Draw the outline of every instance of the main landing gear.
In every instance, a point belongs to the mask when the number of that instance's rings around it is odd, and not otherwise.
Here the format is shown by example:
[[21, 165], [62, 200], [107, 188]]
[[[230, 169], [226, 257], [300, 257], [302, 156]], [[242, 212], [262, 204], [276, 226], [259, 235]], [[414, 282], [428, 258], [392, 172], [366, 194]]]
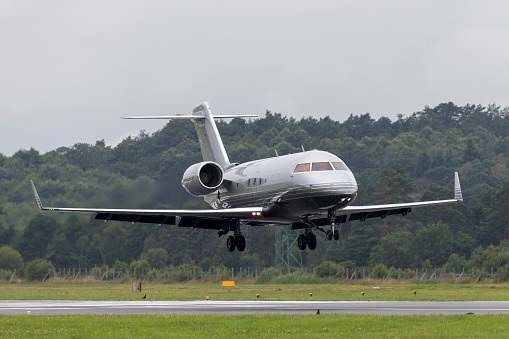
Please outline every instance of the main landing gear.
[[244, 251], [246, 246], [245, 237], [241, 235], [237, 236], [229, 236], [227, 240], [227, 249], [231, 252], [235, 251], [235, 246], [240, 252]]
[[335, 241], [339, 240], [339, 231], [335, 229], [335, 216], [333, 210], [329, 210], [328, 215], [328, 219], [331, 226], [331, 230], [326, 230], [314, 224], [313, 221], [309, 221], [306, 223], [305, 232], [304, 234], [300, 234], [297, 240], [297, 245], [300, 250], [305, 250], [307, 245], [310, 250], [314, 250], [316, 247], [316, 236], [312, 233], [312, 228], [316, 228], [320, 231], [325, 233], [326, 239], [330, 241], [334, 238]]
[[310, 230], [307, 234], [300, 234], [297, 240], [297, 244], [299, 249], [301, 250], [305, 250], [306, 246], [308, 246], [310, 250], [314, 250], [316, 247], [317, 242], [316, 237]]
[[241, 234], [240, 225], [240, 220], [230, 220], [218, 233], [220, 237], [226, 234], [230, 231], [234, 232], [233, 237], [231, 234], [227, 239], [227, 247], [228, 251], [233, 252], [236, 248], [241, 252], [245, 250], [246, 246], [246, 242], [245, 237]]

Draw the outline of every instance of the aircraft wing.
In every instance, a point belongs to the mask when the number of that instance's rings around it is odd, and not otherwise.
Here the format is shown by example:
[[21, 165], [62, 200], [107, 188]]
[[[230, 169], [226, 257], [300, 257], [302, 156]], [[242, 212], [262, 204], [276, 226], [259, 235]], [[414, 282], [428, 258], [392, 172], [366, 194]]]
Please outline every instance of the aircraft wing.
[[373, 218], [377, 217], [384, 218], [389, 215], [393, 215], [400, 214], [405, 215], [410, 212], [413, 207], [429, 206], [434, 205], [445, 204], [463, 201], [461, 189], [458, 174], [459, 173], [455, 172], [455, 195], [454, 199], [441, 200], [418, 202], [402, 203], [378, 205], [354, 206], [348, 206], [336, 212], [336, 223], [342, 223], [349, 221], [359, 220], [363, 221], [369, 218]]
[[49, 211], [69, 212], [80, 213], [92, 213], [96, 214], [95, 219], [107, 221], [111, 220], [136, 223], [137, 222], [162, 224], [177, 225], [181, 227], [188, 227], [212, 229], [222, 229], [225, 221], [231, 218], [238, 218], [242, 219], [259, 218], [262, 214], [262, 207], [256, 207], [242, 208], [190, 210], [126, 209], [105, 209], [83, 208], [72, 208], [44, 207], [39, 197], [33, 181], [31, 181], [33, 192], [36, 200], [37, 206], [40, 210]]

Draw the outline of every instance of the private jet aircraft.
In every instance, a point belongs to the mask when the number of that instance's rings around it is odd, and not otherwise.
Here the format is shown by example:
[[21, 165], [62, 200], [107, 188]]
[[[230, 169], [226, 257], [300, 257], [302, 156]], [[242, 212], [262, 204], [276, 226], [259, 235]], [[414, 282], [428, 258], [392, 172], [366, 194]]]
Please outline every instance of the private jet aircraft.
[[358, 220], [363, 221], [369, 218], [384, 218], [390, 215], [406, 215], [415, 207], [452, 203], [462, 201], [462, 195], [457, 171], [455, 175], [455, 199], [431, 201], [362, 206], [351, 206], [357, 195], [358, 185], [353, 174], [342, 160], [331, 153], [315, 150], [263, 159], [240, 164], [230, 162], [215, 123], [214, 118], [221, 119], [240, 117], [255, 117], [248, 115], [239, 116], [223, 115], [213, 116], [208, 103], [204, 101], [188, 115], [142, 117], [132, 117], [123, 119], [180, 119], [191, 120], [195, 125], [204, 161], [188, 167], [183, 176], [182, 186], [192, 195], [204, 198], [214, 208], [209, 210], [119, 209], [69, 208], [43, 207], [33, 182], [31, 182], [37, 205], [40, 210], [65, 212], [94, 213], [96, 219], [121, 221], [176, 225], [180, 227], [212, 229], [217, 230], [220, 236], [233, 232], [227, 239], [227, 247], [229, 251], [244, 251], [247, 242], [241, 232], [241, 226], [292, 225], [292, 229], [303, 229], [297, 240], [299, 250], [315, 250], [317, 242], [314, 230], [324, 232], [327, 240], [339, 240], [339, 232], [335, 228], [335, 224]]

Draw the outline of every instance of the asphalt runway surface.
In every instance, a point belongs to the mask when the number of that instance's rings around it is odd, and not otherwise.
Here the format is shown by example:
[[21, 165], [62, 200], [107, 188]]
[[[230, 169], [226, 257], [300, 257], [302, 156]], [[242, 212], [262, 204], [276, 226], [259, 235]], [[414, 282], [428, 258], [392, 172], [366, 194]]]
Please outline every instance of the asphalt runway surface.
[[207, 301], [0, 301], [0, 314], [6, 315], [23, 314], [41, 315], [94, 314], [225, 314], [229, 315], [240, 314], [256, 314], [269, 313], [292, 314], [315, 314], [319, 309], [321, 314], [368, 314], [391, 315], [420, 314], [502, 314], [509, 313], [509, 302], [503, 301], [453, 302], [408, 302], [386, 301], [251, 301], [212, 301]]

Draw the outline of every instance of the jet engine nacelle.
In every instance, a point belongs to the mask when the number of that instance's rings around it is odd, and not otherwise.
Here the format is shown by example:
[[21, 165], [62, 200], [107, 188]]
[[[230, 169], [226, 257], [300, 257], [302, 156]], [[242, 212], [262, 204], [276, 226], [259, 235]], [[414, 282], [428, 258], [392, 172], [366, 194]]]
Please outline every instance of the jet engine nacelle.
[[182, 185], [191, 195], [198, 196], [203, 196], [211, 193], [218, 189], [223, 182], [223, 171], [220, 165], [211, 161], [206, 161], [204, 162], [198, 163], [191, 166], [185, 171], [182, 181]]

